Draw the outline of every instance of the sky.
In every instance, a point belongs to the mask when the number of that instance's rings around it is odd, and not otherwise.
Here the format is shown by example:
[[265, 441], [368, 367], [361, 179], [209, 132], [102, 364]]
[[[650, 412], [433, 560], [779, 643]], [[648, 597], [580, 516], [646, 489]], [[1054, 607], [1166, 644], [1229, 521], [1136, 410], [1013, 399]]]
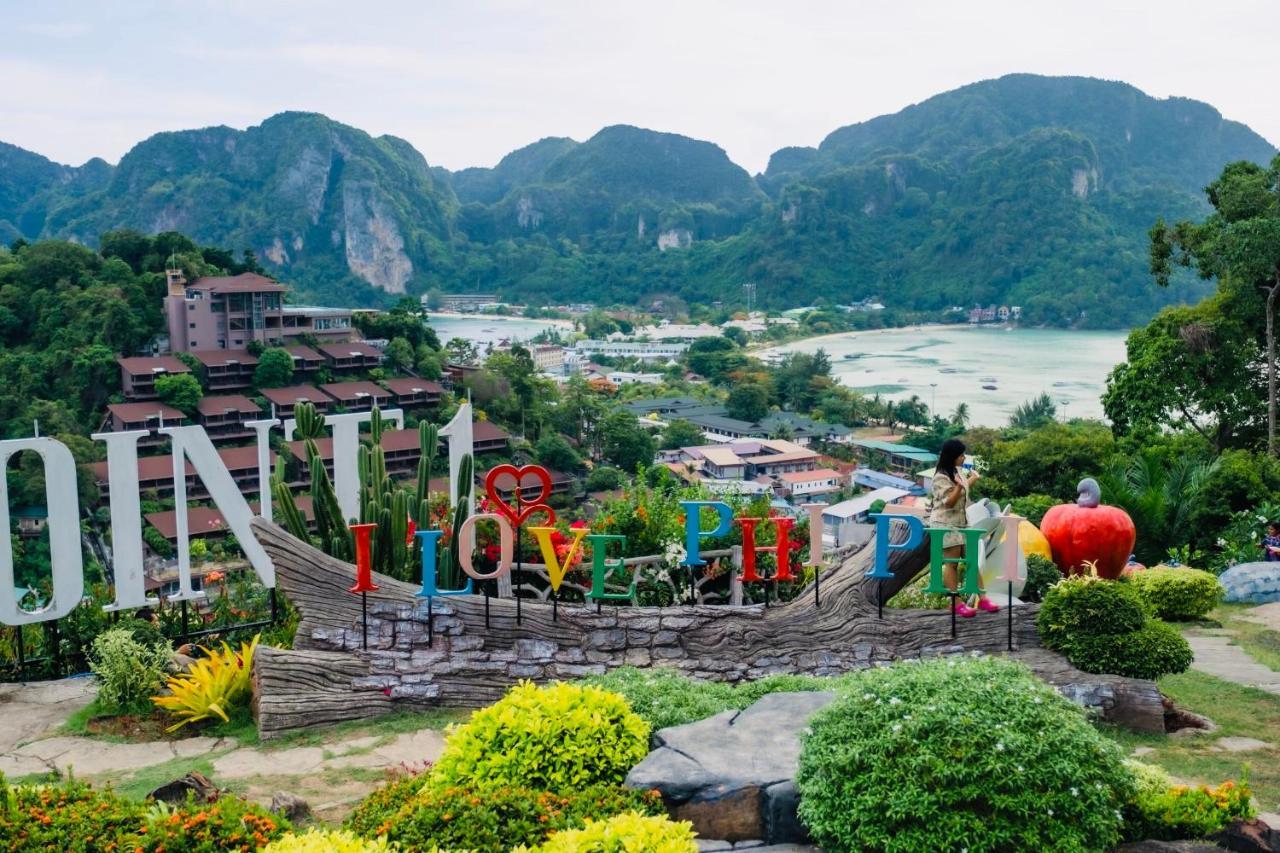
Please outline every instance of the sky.
[[623, 123], [710, 140], [752, 173], [764, 170], [771, 153], [787, 145], [815, 145], [837, 128], [888, 113], [964, 84], [1016, 72], [1090, 76], [1128, 82], [1156, 97], [1179, 96], [1202, 100], [1279, 145], [1280, 3], [1270, 0], [1195, 2], [930, 0], [886, 2], [806, 0], [543, 0], [397, 1], [263, 0], [112, 0], [0, 0], [0, 139], [72, 166], [97, 155], [115, 163], [132, 145], [156, 132], [223, 124], [242, 129], [283, 110], [317, 111], [376, 135], [391, 134], [409, 140], [431, 164], [453, 169], [493, 165], [509, 151], [550, 135], [587, 139], [603, 126]]

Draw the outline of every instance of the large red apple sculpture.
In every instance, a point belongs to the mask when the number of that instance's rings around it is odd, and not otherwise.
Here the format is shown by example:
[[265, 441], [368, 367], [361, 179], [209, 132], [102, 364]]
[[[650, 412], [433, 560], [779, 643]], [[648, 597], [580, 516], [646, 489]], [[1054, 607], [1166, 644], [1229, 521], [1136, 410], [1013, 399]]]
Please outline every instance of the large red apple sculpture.
[[1087, 477], [1079, 483], [1077, 503], [1053, 506], [1045, 515], [1040, 527], [1051, 546], [1054, 562], [1065, 575], [1083, 571], [1085, 563], [1095, 563], [1100, 578], [1117, 579], [1128, 562], [1136, 540], [1136, 528], [1130, 516], [1120, 508], [1101, 504], [1101, 493], [1097, 481]]

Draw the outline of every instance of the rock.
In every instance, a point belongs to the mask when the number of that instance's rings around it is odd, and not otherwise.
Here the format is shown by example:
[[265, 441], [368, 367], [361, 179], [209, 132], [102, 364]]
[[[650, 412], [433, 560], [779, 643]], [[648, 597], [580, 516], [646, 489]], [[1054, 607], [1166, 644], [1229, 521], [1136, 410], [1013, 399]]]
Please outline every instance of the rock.
[[659, 790], [677, 818], [691, 821], [700, 837], [738, 842], [756, 839], [768, 844], [803, 843], [809, 840], [795, 813], [799, 798], [793, 782], [801, 749], [799, 735], [811, 716], [835, 697], [831, 692], [771, 693], [743, 711], [726, 711], [706, 719], [658, 731], [654, 736], [655, 749], [626, 777], [629, 787]]
[[282, 815], [292, 823], [310, 815], [311, 811], [309, 804], [303, 799], [287, 792], [279, 791], [273, 795], [270, 805], [270, 810]]
[[1222, 848], [1206, 842], [1185, 840], [1179, 841], [1168, 841], [1146, 840], [1148, 841], [1133, 842], [1121, 845], [1115, 849], [1115, 853], [1221, 853]]
[[1215, 749], [1231, 752], [1241, 752], [1267, 748], [1271, 745], [1267, 742], [1252, 738], [1240, 736], [1219, 737], [1212, 745]]
[[1237, 564], [1218, 577], [1225, 591], [1224, 600], [1228, 602], [1239, 602], [1259, 604], [1280, 601], [1280, 562], [1253, 562]]
[[1272, 853], [1280, 850], [1280, 834], [1274, 830], [1266, 823], [1259, 819], [1234, 821], [1224, 829], [1210, 838], [1221, 847], [1239, 853]]
[[161, 802], [172, 803], [184, 803], [190, 793], [200, 802], [212, 802], [218, 799], [221, 792], [219, 788], [201, 773], [193, 771], [180, 778], [160, 786], [149, 793], [146, 798]]

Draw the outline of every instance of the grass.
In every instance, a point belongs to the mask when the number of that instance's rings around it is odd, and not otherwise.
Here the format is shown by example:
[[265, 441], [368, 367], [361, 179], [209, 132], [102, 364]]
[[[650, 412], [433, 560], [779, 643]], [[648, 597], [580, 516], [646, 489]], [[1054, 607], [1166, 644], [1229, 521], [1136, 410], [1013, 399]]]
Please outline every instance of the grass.
[[[1257, 689], [1232, 683], [1201, 672], [1195, 670], [1159, 679], [1160, 689], [1180, 706], [1211, 719], [1220, 728], [1212, 733], [1170, 736], [1141, 734], [1109, 725], [1101, 727], [1103, 732], [1129, 751], [1146, 746], [1154, 751], [1141, 756], [1142, 761], [1160, 766], [1179, 779], [1189, 782], [1213, 785], [1228, 779], [1238, 779], [1245, 771], [1261, 811], [1280, 812], [1280, 697]], [[1268, 743], [1266, 747], [1243, 752], [1230, 752], [1213, 747], [1218, 738], [1224, 736], [1250, 737]]]

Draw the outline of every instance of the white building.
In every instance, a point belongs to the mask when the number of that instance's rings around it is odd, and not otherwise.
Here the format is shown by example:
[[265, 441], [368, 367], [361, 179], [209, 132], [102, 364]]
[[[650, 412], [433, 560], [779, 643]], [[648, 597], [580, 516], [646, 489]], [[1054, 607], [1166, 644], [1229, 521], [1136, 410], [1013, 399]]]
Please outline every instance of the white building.
[[718, 328], [709, 324], [675, 324], [664, 321], [657, 326], [637, 328], [634, 333], [635, 337], [659, 341], [692, 341], [697, 339], [722, 336], [722, 331]]
[[813, 470], [788, 472], [775, 475], [787, 497], [793, 502], [816, 499], [831, 496], [840, 492], [849, 480], [839, 472], [830, 468], [818, 468]]
[[666, 360], [679, 357], [687, 350], [689, 345], [683, 342], [617, 341], [583, 340], [575, 344], [576, 351], [585, 356], [627, 357], [642, 360]]
[[835, 548], [864, 542], [870, 539], [874, 531], [873, 525], [868, 522], [867, 515], [872, 505], [877, 501], [882, 500], [889, 506], [909, 494], [906, 490], [890, 487], [884, 487], [827, 507], [822, 511], [823, 533], [824, 541]]
[[663, 375], [659, 373], [643, 373], [623, 371], [615, 371], [605, 375], [608, 381], [619, 386], [630, 384], [640, 384], [657, 385], [662, 383]]
[[535, 366], [540, 372], [560, 373], [564, 368], [565, 358], [565, 349], [558, 345], [543, 344], [531, 346], [529, 350]]

